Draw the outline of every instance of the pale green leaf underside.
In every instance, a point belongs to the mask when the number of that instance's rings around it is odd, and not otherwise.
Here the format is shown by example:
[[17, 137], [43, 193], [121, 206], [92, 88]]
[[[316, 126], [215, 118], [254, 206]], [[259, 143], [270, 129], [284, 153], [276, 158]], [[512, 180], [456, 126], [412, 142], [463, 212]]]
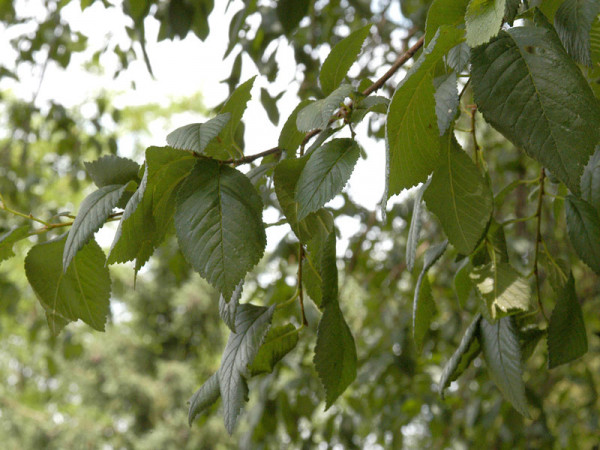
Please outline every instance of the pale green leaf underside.
[[167, 135], [167, 143], [174, 148], [184, 150], [189, 150], [201, 155], [208, 145], [210, 141], [216, 137], [231, 118], [231, 113], [228, 113], [220, 114], [204, 123], [197, 123], [186, 125], [175, 130]]
[[114, 185], [123, 185], [128, 183], [129, 181], [137, 179], [140, 166], [133, 161], [127, 158], [120, 157], [113, 155], [106, 155], [94, 161], [84, 163], [86, 170], [97, 187], [101, 188], [105, 186]]
[[549, 322], [547, 339], [549, 368], [553, 368], [559, 365], [567, 363], [584, 355], [588, 349], [588, 345], [584, 320], [581, 307], [576, 295], [574, 281], [571, 273], [569, 279], [562, 288], [557, 291], [557, 301]]
[[505, 11], [506, 0], [470, 0], [466, 10], [465, 21], [466, 19], [466, 40], [469, 45], [473, 47], [486, 43], [492, 38], [497, 35], [502, 24]]
[[100, 188], [86, 197], [81, 204], [79, 211], [68, 234], [64, 249], [63, 260], [63, 265], [64, 271], [66, 271], [75, 254], [92, 238], [93, 234], [102, 227], [117, 204], [128, 185], [108, 185]]
[[443, 158], [439, 167], [435, 170], [424, 196], [428, 209], [437, 216], [450, 243], [462, 254], [470, 254], [475, 248], [485, 231], [492, 212], [492, 194], [487, 184], [470, 158], [459, 146], [452, 134], [451, 135], [442, 137], [443, 147]]
[[575, 193], [579, 192], [581, 173], [600, 138], [600, 108], [590, 88], [577, 66], [564, 50], [555, 32], [547, 26], [516, 27], [501, 33], [490, 44], [474, 49], [472, 56], [472, 83], [476, 102], [485, 119], [515, 144], [545, 166]]
[[63, 272], [62, 260], [66, 238], [64, 237], [36, 245], [30, 249], [25, 260], [25, 271], [28, 280], [46, 312], [48, 323], [53, 334], [57, 335], [64, 326], [69, 322], [80, 319], [98, 331], [103, 331], [109, 310], [110, 288], [111, 284], [108, 269], [105, 265], [105, 256], [95, 240], [89, 241], [74, 257], [66, 272]]
[[480, 337], [484, 357], [491, 377], [504, 396], [520, 414], [528, 418], [530, 417], [525, 394], [525, 387], [522, 377], [522, 370], [521, 352], [516, 328], [512, 317], [502, 317], [495, 324], [491, 324], [483, 318], [480, 323]]
[[298, 331], [291, 323], [286, 325], [270, 328], [255, 358], [249, 367], [252, 376], [267, 373], [271, 373], [278, 362], [295, 347], [298, 341]]
[[220, 391], [218, 373], [215, 373], [196, 391], [189, 401], [190, 405], [188, 415], [188, 424], [191, 425], [196, 416], [216, 402], [220, 396]]
[[600, 214], [587, 202], [571, 195], [566, 198], [565, 205], [567, 224], [567, 228], [570, 240], [577, 254], [583, 262], [589, 266], [595, 273], [600, 274]]
[[342, 139], [335, 139], [324, 144], [309, 155], [309, 159], [302, 171], [298, 180], [295, 191], [295, 200], [299, 203], [298, 220], [302, 220], [322, 207], [328, 201], [341, 192], [349, 179], [360, 154], [359, 147], [353, 139], [344, 138]]
[[440, 136], [444, 135], [452, 123], [457, 114], [459, 99], [457, 85], [457, 76], [455, 72], [451, 72], [450, 74], [435, 79], [433, 84], [437, 86], [434, 96], [436, 104], [436, 110], [437, 122]]
[[262, 200], [248, 178], [237, 170], [212, 160], [199, 160], [178, 191], [175, 215], [175, 227], [181, 250], [188, 262], [228, 300], [236, 287], [250, 269], [256, 265], [263, 255], [266, 242], [266, 237], [262, 217]]
[[235, 324], [236, 332], [230, 334], [226, 347], [223, 353], [221, 364], [218, 373], [218, 377], [221, 395], [223, 402], [223, 410], [226, 429], [232, 434], [239, 414], [247, 398], [248, 393], [247, 380], [250, 375], [248, 367], [253, 361], [258, 352], [269, 329], [275, 307], [260, 307], [249, 304], [243, 304], [238, 307]]
[[321, 68], [319, 77], [323, 93], [327, 95], [337, 88], [344, 79], [348, 71], [356, 59], [370, 30], [371, 24], [355, 31], [335, 45], [325, 60]]
[[330, 119], [335, 111], [349, 94], [353, 91], [352, 85], [344, 84], [336, 89], [324, 99], [317, 100], [306, 106], [298, 112], [296, 120], [297, 129], [302, 132], [307, 132], [316, 129], [326, 129]]

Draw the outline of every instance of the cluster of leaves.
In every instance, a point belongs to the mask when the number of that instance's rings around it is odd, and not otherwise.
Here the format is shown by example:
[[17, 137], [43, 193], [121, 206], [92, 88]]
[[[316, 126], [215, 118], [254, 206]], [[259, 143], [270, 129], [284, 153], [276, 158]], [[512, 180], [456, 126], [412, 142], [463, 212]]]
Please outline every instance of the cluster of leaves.
[[[600, 60], [598, 2], [566, 0], [558, 7], [529, 8], [517, 1], [455, 2], [435, 0], [428, 9], [424, 35], [399, 61], [396, 70], [415, 54], [416, 60], [390, 99], [372, 94], [390, 77], [347, 83], [347, 76], [372, 28], [364, 25], [336, 44], [319, 70], [320, 99], [301, 101], [282, 128], [277, 146], [258, 155], [244, 156], [238, 135], [254, 79], [239, 85], [212, 120], [179, 128], [167, 137], [168, 146], [147, 148], [143, 165], [115, 156], [106, 156], [85, 166], [98, 189], [83, 200], [69, 233], [31, 248], [25, 261], [26, 276], [44, 308], [53, 334], [79, 319], [102, 331], [109, 311], [110, 281], [107, 264], [134, 261], [137, 273], [169, 235], [174, 234], [186, 261], [220, 293], [219, 314], [231, 331], [218, 371], [191, 397], [189, 422], [221, 397], [226, 428], [231, 434], [248, 394], [248, 379], [268, 372], [296, 346], [305, 323], [304, 292], [321, 312], [313, 362], [325, 390], [326, 404], [329, 408], [357, 376], [357, 351], [339, 302], [335, 224], [326, 203], [342, 192], [362, 152], [353, 129], [371, 112], [384, 117], [387, 161], [385, 201], [406, 189], [418, 186], [407, 245], [406, 264], [411, 271], [416, 265], [425, 208], [437, 218], [447, 240], [428, 247], [414, 293], [412, 325], [414, 342], [421, 349], [436, 310], [429, 270], [446, 254], [461, 264], [453, 282], [459, 302], [473, 317], [460, 344], [444, 368], [439, 385], [440, 394], [481, 352], [493, 381], [518, 412], [529, 417], [522, 366], [541, 339], [546, 337], [550, 369], [586, 354], [587, 337], [575, 280], [562, 255], [553, 255], [541, 231], [546, 203], [552, 198], [555, 213], [564, 210], [569, 238], [577, 256], [596, 273], [600, 273], [600, 107], [592, 87]], [[273, 191], [283, 220], [297, 239], [297, 273], [295, 293], [268, 306], [240, 302], [246, 276], [262, 259], [266, 243], [261, 190]], [[492, 166], [477, 141], [476, 112], [507, 139], [540, 164], [539, 176], [496, 187]], [[510, 258], [505, 229], [519, 221], [535, 222], [531, 260], [520, 262]], [[534, 186], [535, 215], [500, 221], [504, 198], [520, 186]], [[107, 257], [92, 237], [106, 221], [121, 220]], [[12, 244], [31, 234], [28, 226], [12, 229], [0, 238], [0, 257], [12, 257]], [[548, 283], [554, 291], [554, 310], [547, 321], [544, 306]], [[285, 315], [287, 305], [300, 304], [300, 327]], [[287, 24], [286, 33], [293, 33], [309, 8], [298, 7], [297, 21]], [[244, 174], [237, 167], [261, 159], [262, 163]], [[472, 128], [464, 133], [457, 124], [466, 117]], [[246, 8], [233, 23], [244, 24]], [[474, 105], [464, 101], [472, 91]], [[462, 149], [472, 142], [472, 154]], [[347, 128], [349, 137], [336, 136]]]

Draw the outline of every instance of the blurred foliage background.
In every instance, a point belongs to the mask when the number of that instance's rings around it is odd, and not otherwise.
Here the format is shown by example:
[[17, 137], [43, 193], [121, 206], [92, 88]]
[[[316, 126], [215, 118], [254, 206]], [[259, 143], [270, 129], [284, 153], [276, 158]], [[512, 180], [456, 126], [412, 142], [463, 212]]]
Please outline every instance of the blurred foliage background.
[[[453, 290], [453, 277], [459, 265], [446, 257], [429, 272], [438, 311], [421, 355], [417, 353], [410, 335], [413, 288], [420, 266], [411, 273], [405, 270], [404, 253], [413, 200], [409, 194], [396, 202], [383, 220], [345, 194], [333, 209], [339, 227], [348, 218], [361, 223], [341, 259], [341, 306], [357, 341], [359, 377], [333, 407], [324, 413], [324, 396], [312, 363], [318, 313], [312, 305], [307, 312], [310, 326], [303, 331], [297, 348], [280, 363], [273, 373], [252, 379], [250, 403], [233, 438], [226, 434], [219, 414], [206, 414], [188, 428], [186, 402], [197, 387], [217, 369], [228, 331], [219, 319], [216, 294], [187, 265], [172, 239], [166, 242], [134, 282], [132, 269], [126, 266], [112, 266], [112, 316], [104, 334], [76, 323], [55, 338], [49, 333], [44, 314], [25, 278], [22, 261], [31, 243], [17, 244], [17, 257], [0, 263], [0, 441], [6, 449], [316, 448], [595, 448], [600, 440], [598, 387], [600, 380], [600, 298], [598, 278], [583, 265], [572, 262], [588, 330], [590, 351], [582, 360], [547, 371], [545, 348], [540, 344], [526, 364], [525, 379], [534, 420], [524, 419], [503, 400], [479, 357], [442, 400], [436, 392], [441, 368], [455, 349], [477, 306], [473, 297], [460, 306]], [[208, 115], [200, 94], [170, 101], [169, 106], [154, 104], [116, 108], [109, 85], [75, 107], [38, 100], [35, 88], [26, 96], [5, 85], [6, 79], [17, 85], [23, 70], [43, 74], [48, 63], [68, 70], [72, 56], [87, 49], [86, 35], [73, 31], [61, 13], [69, 1], [47, 0], [32, 14], [27, 3], [0, 0], [0, 20], [4, 31], [22, 27], [11, 42], [16, 57], [0, 67], [0, 193], [11, 208], [47, 219], [69, 210], [72, 215], [91, 186], [82, 163], [109, 153], [137, 157], [152, 134], [151, 125], [190, 110]], [[274, 55], [279, 45], [292, 47], [301, 99], [318, 93], [317, 80], [322, 51], [367, 21], [376, 25], [377, 32], [364, 50], [355, 79], [373, 78], [423, 32], [428, 0], [377, 1], [357, 0], [279, 2], [250, 0], [229, 5], [238, 11], [231, 20], [229, 49], [234, 60], [227, 83], [232, 90], [240, 80], [241, 64], [249, 65], [272, 82], [280, 71]], [[114, 5], [108, 0], [80, 0], [82, 10], [95, 3], [119, 10], [128, 18], [129, 46], [109, 44], [83, 64], [93, 74], [104, 52], [118, 56], [115, 79], [126, 73], [132, 61], [144, 61], [150, 71], [152, 56], [146, 52], [145, 22], [160, 21], [159, 39], [179, 39], [191, 34], [202, 40], [211, 32], [208, 17], [213, 8], [213, 0], [126, 1]], [[290, 280], [296, 269], [297, 245], [287, 234], [247, 280], [244, 298], [267, 305], [289, 297], [295, 288]], [[495, 132], [481, 124], [478, 137], [498, 187], [518, 178], [534, 178], [540, 168]], [[525, 267], [531, 255], [533, 225], [521, 221], [507, 230], [513, 264]], [[547, 203], [545, 231], [556, 248], [568, 248], [561, 202]], [[533, 213], [526, 184], [507, 196], [495, 218], [524, 217]], [[429, 217], [422, 230], [429, 243], [439, 236], [437, 222]], [[373, 116], [365, 133], [375, 139], [382, 139], [382, 122]], [[24, 220], [1, 211], [0, 233]], [[266, 93], [260, 99], [273, 118], [277, 96]], [[265, 186], [263, 196], [267, 206], [277, 200]], [[30, 238], [34, 244], [53, 236], [47, 233]], [[549, 289], [544, 300], [550, 309], [553, 304]], [[422, 256], [428, 244], [423, 242], [417, 253]], [[393, 82], [381, 94], [391, 95]]]

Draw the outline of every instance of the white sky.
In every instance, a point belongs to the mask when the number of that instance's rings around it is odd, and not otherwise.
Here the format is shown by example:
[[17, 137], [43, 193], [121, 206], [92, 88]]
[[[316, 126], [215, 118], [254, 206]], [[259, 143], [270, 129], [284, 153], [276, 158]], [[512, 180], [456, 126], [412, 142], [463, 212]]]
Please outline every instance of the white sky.
[[[103, 76], [89, 74], [81, 66], [96, 49], [102, 48], [111, 39], [126, 47], [129, 40], [124, 27], [133, 23], [116, 8], [106, 9], [97, 1], [82, 13], [77, 2], [73, 2], [64, 8], [65, 18], [73, 29], [87, 35], [90, 49], [83, 54], [74, 54], [67, 72], [52, 63], [47, 68], [37, 100], [39, 105], [53, 99], [67, 106], [80, 105], [84, 99], [91, 99], [104, 89], [119, 93], [114, 100], [116, 106], [139, 105], [151, 102], [167, 105], [171, 99], [201, 92], [208, 107], [214, 106], [226, 99], [228, 92], [227, 84], [219, 82], [228, 77], [237, 50], [233, 51], [225, 61], [223, 55], [227, 44], [230, 18], [242, 5], [240, 1], [234, 2], [225, 14], [226, 1], [216, 1], [210, 19], [210, 35], [204, 43], [191, 34], [182, 40], [156, 42], [158, 22], [147, 18], [145, 25], [148, 52], [156, 79], [151, 78], [142, 59], [132, 63], [127, 71], [115, 80], [110, 75], [116, 65], [116, 56], [107, 53], [101, 60], [107, 74]], [[276, 82], [271, 84], [262, 76], [257, 77], [244, 118], [246, 125], [246, 154], [256, 153], [276, 145], [280, 129], [298, 101], [296, 95], [299, 85], [293, 81], [295, 68], [291, 47], [280, 48], [277, 57], [280, 70]], [[366, 122], [357, 128], [358, 139], [368, 155], [366, 160], [360, 160], [346, 189], [355, 201], [370, 209], [376, 209], [384, 191], [385, 157], [385, 144], [366, 137]], [[20, 83], [3, 80], [3, 89], [12, 89], [20, 98], [31, 99], [39, 83], [40, 73], [25, 68], [19, 72]], [[286, 93], [278, 103], [281, 115], [279, 127], [275, 127], [268, 119], [259, 100], [261, 87], [266, 87], [272, 95], [286, 89]], [[147, 145], [166, 145], [166, 134], [175, 128], [204, 118], [193, 112], [174, 118], [171, 129], [154, 129]], [[12, 32], [0, 28], [0, 64], [13, 68], [14, 54], [8, 43], [19, 29]], [[18, 1], [19, 10], [30, 16], [33, 11], [43, 17], [44, 10], [39, 0]], [[358, 220], [346, 219], [339, 223], [344, 241], [358, 230]], [[243, 60], [241, 82], [259, 73], [248, 57]], [[287, 231], [285, 227], [269, 228], [269, 248]], [[120, 142], [119, 152], [124, 155], [129, 155], [126, 138]], [[265, 222], [276, 221], [277, 217], [266, 213]], [[135, 80], [136, 90], [130, 88], [131, 80]], [[339, 246], [342, 251], [346, 246], [343, 241]]]

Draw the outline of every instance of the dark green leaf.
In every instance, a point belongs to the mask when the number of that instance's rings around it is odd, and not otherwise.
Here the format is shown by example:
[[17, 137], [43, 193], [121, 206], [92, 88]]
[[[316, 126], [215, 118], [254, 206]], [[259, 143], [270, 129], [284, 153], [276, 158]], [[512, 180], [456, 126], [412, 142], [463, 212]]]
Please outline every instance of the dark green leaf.
[[167, 135], [167, 143], [174, 148], [184, 150], [189, 150], [201, 155], [210, 142], [216, 137], [231, 118], [231, 113], [228, 112], [220, 114], [204, 123], [194, 123], [178, 128]]
[[291, 324], [270, 328], [265, 338], [263, 343], [249, 368], [252, 376], [272, 372], [276, 364], [288, 353], [295, 347], [298, 341], [298, 330]]
[[0, 236], [0, 262], [10, 258], [15, 255], [13, 248], [14, 243], [27, 237], [30, 229], [30, 227], [26, 225], [25, 226], [15, 227]]
[[480, 174], [476, 166], [465, 152], [461, 149], [451, 133], [441, 138], [443, 145], [443, 159], [441, 165], [435, 170], [429, 186], [425, 192], [424, 197], [427, 206], [438, 218], [451, 244], [462, 254], [470, 254], [475, 248], [485, 231], [492, 212], [492, 194], [485, 180]]
[[221, 364], [218, 373], [218, 378], [223, 405], [225, 425], [228, 432], [232, 434], [239, 414], [248, 395], [247, 379], [251, 376], [248, 367], [254, 360], [260, 348], [269, 329], [274, 311], [274, 306], [269, 308], [256, 306], [251, 304], [244, 304], [238, 306], [235, 323], [236, 332], [230, 334], [226, 347], [223, 353]]
[[565, 204], [568, 234], [574, 249], [583, 262], [589, 266], [596, 273], [600, 274], [600, 214], [587, 202], [571, 195], [566, 198]]
[[310, 214], [318, 210], [328, 201], [332, 199], [343, 189], [350, 177], [360, 154], [359, 147], [353, 139], [345, 138], [341, 139], [335, 139], [326, 143], [311, 154], [299, 177], [296, 188], [295, 198], [299, 205], [298, 214], [298, 220], [302, 220]]
[[519, 339], [520, 345], [522, 352], [522, 360], [524, 364], [531, 356], [535, 350], [538, 344], [542, 337], [546, 336], [546, 329], [541, 329], [536, 325], [532, 325], [534, 324], [521, 328], [519, 331]]
[[88, 242], [74, 257], [66, 272], [63, 272], [62, 258], [66, 239], [66, 235], [57, 239], [36, 245], [30, 249], [25, 260], [25, 271], [28, 280], [45, 310], [50, 330], [56, 336], [67, 323], [80, 319], [98, 331], [103, 331], [109, 310], [110, 288], [111, 284], [108, 269], [105, 265], [105, 256], [95, 240]]
[[435, 96], [437, 122], [440, 136], [444, 135], [452, 123], [457, 114], [459, 102], [457, 83], [457, 77], [455, 72], [451, 72], [450, 74], [434, 79], [434, 84], [436, 87]]
[[357, 58], [365, 40], [369, 34], [371, 26], [370, 24], [355, 31], [334, 46], [322, 65], [319, 77], [322, 91], [326, 95], [330, 94], [341, 84], [350, 68]]
[[590, 32], [592, 24], [600, 12], [600, 0], [565, 0], [558, 9], [554, 17], [554, 24], [557, 32], [567, 52], [577, 61], [591, 67], [592, 63], [590, 45]]
[[188, 262], [229, 301], [234, 289], [250, 269], [256, 265], [263, 255], [266, 242], [265, 230], [262, 221], [262, 200], [247, 177], [235, 169], [212, 160], [199, 160], [190, 174], [182, 184], [178, 192], [175, 216], [175, 225], [180, 247]]
[[419, 353], [422, 349], [424, 337], [429, 329], [431, 322], [436, 312], [436, 306], [432, 294], [429, 278], [426, 273], [419, 277], [417, 289], [416, 287], [415, 292], [413, 306], [413, 337]]
[[107, 155], [95, 161], [84, 163], [86, 170], [96, 185], [100, 188], [110, 185], [123, 185], [128, 183], [129, 181], [137, 179], [140, 166], [132, 160], [112, 155]]
[[261, 88], [261, 102], [265, 110], [270, 121], [275, 125], [277, 125], [279, 121], [279, 110], [277, 106], [277, 101], [281, 96], [282, 92], [279, 96], [273, 97], [269, 94], [268, 90], [264, 88]]
[[506, 0], [470, 0], [467, 8], [465, 17], [466, 25], [466, 39], [469, 46], [474, 47], [485, 43], [498, 34], [504, 18]]
[[387, 197], [400, 193], [404, 189], [425, 181], [430, 173], [437, 167], [440, 155], [439, 132], [436, 119], [433, 77], [433, 70], [436, 65], [449, 50], [461, 41], [464, 32], [453, 27], [444, 26], [439, 29], [435, 39], [426, 47], [421, 56], [411, 68], [396, 90], [390, 103], [386, 126], [387, 160]]
[[473, 287], [473, 283], [469, 275], [473, 268], [468, 258], [464, 258], [463, 262], [458, 270], [455, 275], [454, 280], [454, 290], [459, 301], [460, 306], [463, 307], [465, 306], [470, 294]]
[[522, 379], [522, 368], [521, 351], [517, 331], [512, 317], [502, 317], [495, 324], [491, 324], [483, 318], [480, 323], [480, 332], [483, 354], [491, 377], [504, 396], [520, 414], [528, 418], [530, 417], [525, 396], [525, 386]]
[[450, 49], [446, 58], [446, 62], [449, 67], [457, 73], [461, 73], [467, 66], [469, 62], [471, 53], [470, 48], [466, 42], [462, 42], [451, 49]]
[[188, 424], [191, 425], [196, 416], [216, 402], [220, 396], [220, 391], [218, 373], [215, 373], [197, 390], [191, 398], [188, 416]]
[[515, 27], [503, 32], [489, 44], [472, 50], [472, 83], [476, 102], [485, 119], [516, 145], [543, 164], [575, 193], [579, 192], [581, 173], [600, 138], [600, 108], [580, 70], [564, 50], [554, 30], [537, 15], [542, 26]]
[[108, 185], [100, 188], [86, 197], [81, 204], [79, 211], [68, 234], [64, 249], [63, 260], [63, 270], [66, 271], [70, 263], [78, 251], [93, 237], [94, 233], [102, 227], [117, 204], [129, 184], [135, 183], [130, 181], [127, 185]]
[[508, 23], [509, 25], [513, 26], [514, 21], [518, 13], [521, 4], [521, 0], [506, 0], [506, 8], [504, 16], [504, 21]]
[[332, 231], [322, 245], [320, 266], [321, 276], [321, 290], [322, 298], [321, 307], [327, 308], [329, 305], [338, 303], [338, 275], [337, 266], [336, 243], [336, 238], [335, 231]]
[[[576, 294], [574, 280], [570, 273], [568, 281], [562, 288], [557, 291], [557, 301], [549, 322], [547, 342], [548, 346], [548, 356], [549, 368], [553, 368], [562, 364], [567, 363], [584, 355], [588, 350], [588, 345], [584, 320], [582, 310]], [[597, 246], [600, 241], [596, 241]]]
[[295, 151], [300, 145], [305, 137], [305, 133], [298, 130], [296, 123], [298, 112], [311, 103], [310, 100], [304, 100], [298, 104], [286, 121], [282, 129], [278, 142], [278, 147], [290, 153]]
[[581, 198], [586, 201], [595, 208], [600, 215], [600, 146], [597, 146], [595, 151], [585, 167], [581, 179]]
[[406, 250], [406, 261], [408, 271], [413, 271], [416, 255], [416, 250], [418, 243], [422, 222], [421, 214], [422, 208], [422, 201], [423, 195], [429, 183], [428, 181], [418, 189], [414, 200], [414, 205], [407, 239]]
[[444, 389], [453, 381], [459, 377], [481, 351], [481, 347], [479, 341], [479, 326], [481, 319], [481, 314], [477, 314], [465, 332], [458, 347], [450, 359], [446, 364], [443, 370], [438, 387], [438, 391], [441, 397], [444, 398]]
[[429, 8], [427, 16], [425, 31], [425, 45], [427, 46], [434, 37], [438, 29], [443, 25], [450, 25], [457, 26], [464, 23], [466, 10], [469, 0], [454, 0], [450, 1], [446, 0], [434, 0]]
[[304, 16], [308, 13], [311, 0], [279, 0], [277, 3], [276, 13], [278, 18], [282, 25], [286, 35], [288, 35], [295, 30]]
[[235, 325], [235, 321], [236, 313], [242, 293], [243, 287], [243, 281], [241, 281], [236, 287], [231, 297], [228, 302], [221, 294], [219, 301], [219, 314], [224, 323], [225, 323], [232, 332], [236, 332]]
[[351, 85], [347, 84], [343, 84], [332, 92], [325, 98], [320, 100], [316, 100], [298, 112], [296, 120], [297, 129], [302, 132], [307, 132], [316, 129], [326, 129], [330, 119], [335, 111], [345, 99], [352, 93], [353, 89]]

